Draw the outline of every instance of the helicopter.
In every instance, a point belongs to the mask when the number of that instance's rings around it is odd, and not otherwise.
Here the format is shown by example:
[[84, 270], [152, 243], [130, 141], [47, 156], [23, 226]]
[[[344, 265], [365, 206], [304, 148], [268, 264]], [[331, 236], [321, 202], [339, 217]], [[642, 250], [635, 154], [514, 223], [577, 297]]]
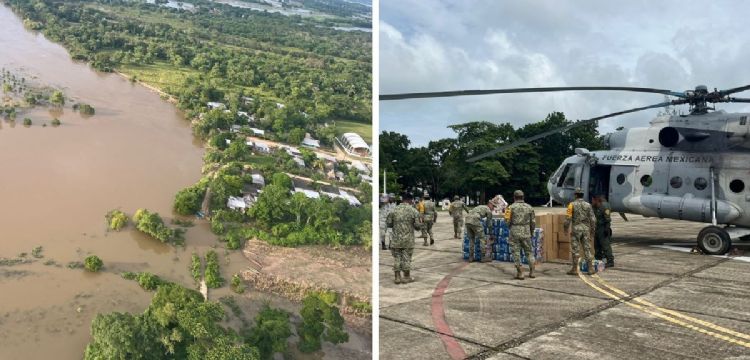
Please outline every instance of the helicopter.
[[392, 94], [380, 95], [380, 100], [393, 100], [498, 94], [553, 92], [564, 91], [621, 91], [659, 94], [675, 98], [651, 105], [616, 112], [579, 121], [506, 144], [488, 152], [471, 157], [467, 161], [473, 162], [552, 135], [608, 118], [649, 109], [665, 108], [677, 105], [689, 105], [688, 114], [662, 114], [651, 120], [649, 126], [617, 130], [604, 136], [605, 149], [592, 151], [582, 148], [575, 149], [575, 154], [567, 157], [550, 178], [547, 185], [550, 198], [559, 203], [566, 204], [573, 200], [576, 187], [582, 189], [587, 200], [598, 194], [606, 195], [612, 210], [627, 220], [625, 214], [636, 214], [648, 217], [668, 218], [709, 224], [697, 234], [697, 245], [704, 254], [724, 255], [734, 242], [750, 240], [750, 139], [749, 113], [729, 113], [715, 108], [715, 103], [750, 103], [750, 98], [740, 98], [729, 96], [750, 89], [750, 85], [721, 90], [709, 91], [707, 86], [700, 85], [691, 90], [681, 91], [640, 87], [593, 86], [520, 88], [487, 90], [470, 90]]

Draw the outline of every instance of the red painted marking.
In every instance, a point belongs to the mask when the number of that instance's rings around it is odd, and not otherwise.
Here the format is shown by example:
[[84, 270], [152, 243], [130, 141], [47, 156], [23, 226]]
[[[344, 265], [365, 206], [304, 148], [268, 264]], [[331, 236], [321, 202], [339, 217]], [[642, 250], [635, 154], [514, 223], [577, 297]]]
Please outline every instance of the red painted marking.
[[444, 345], [445, 349], [453, 360], [458, 360], [463, 359], [467, 356], [463, 348], [453, 336], [454, 335], [450, 327], [445, 318], [443, 296], [453, 276], [457, 274], [467, 266], [468, 261], [454, 270], [440, 281], [436, 287], [432, 295], [431, 311], [433, 323]]

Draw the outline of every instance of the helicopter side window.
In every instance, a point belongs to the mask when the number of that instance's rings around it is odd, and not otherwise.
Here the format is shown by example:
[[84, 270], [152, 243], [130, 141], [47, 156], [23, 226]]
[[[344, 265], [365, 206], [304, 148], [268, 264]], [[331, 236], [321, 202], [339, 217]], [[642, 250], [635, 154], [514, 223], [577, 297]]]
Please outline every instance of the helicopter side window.
[[742, 125], [746, 125], [747, 121], [747, 116], [742, 116], [741, 115], [739, 124]]
[[650, 187], [653, 181], [652, 177], [649, 175], [645, 175], [641, 177], [640, 182], [644, 187]]
[[702, 177], [695, 178], [694, 185], [697, 190], [705, 190], [708, 185], [708, 183], [706, 179]]
[[617, 176], [616, 180], [619, 185], [621, 185], [625, 182], [626, 178], [626, 176], [622, 173]]
[[675, 189], [678, 189], [682, 187], [683, 182], [682, 178], [678, 176], [675, 176], [670, 179], [670, 186]]

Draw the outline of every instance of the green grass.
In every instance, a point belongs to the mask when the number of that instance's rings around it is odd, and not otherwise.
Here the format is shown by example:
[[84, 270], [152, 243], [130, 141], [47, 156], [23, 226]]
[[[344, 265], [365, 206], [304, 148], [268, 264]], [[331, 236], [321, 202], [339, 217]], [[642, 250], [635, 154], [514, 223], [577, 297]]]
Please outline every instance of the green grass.
[[338, 135], [349, 132], [353, 132], [359, 134], [368, 144], [372, 144], [372, 124], [368, 124], [364, 123], [345, 120], [336, 120], [335, 123]]
[[265, 155], [250, 155], [247, 163], [261, 165], [266, 165], [271, 166], [275, 165], [276, 161], [274, 157]]
[[191, 75], [197, 75], [199, 71], [187, 67], [179, 68], [167, 63], [157, 63], [155, 64], [131, 65], [124, 65], [118, 68], [119, 71], [131, 78], [135, 76], [137, 80], [165, 91], [171, 88], [178, 88], [182, 86], [184, 79]]

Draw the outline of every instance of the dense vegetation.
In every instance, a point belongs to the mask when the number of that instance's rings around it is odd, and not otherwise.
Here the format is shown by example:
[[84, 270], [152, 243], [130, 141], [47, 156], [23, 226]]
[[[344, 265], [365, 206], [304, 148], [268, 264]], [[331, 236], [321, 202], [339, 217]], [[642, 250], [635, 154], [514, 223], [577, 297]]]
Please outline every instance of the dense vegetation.
[[158, 213], [153, 213], [145, 209], [138, 209], [133, 216], [133, 220], [135, 223], [138, 230], [164, 243], [168, 243], [180, 245], [184, 243], [184, 229], [175, 229], [167, 227]]
[[209, 250], [206, 255], [206, 263], [204, 279], [208, 288], [218, 288], [223, 286], [225, 281], [221, 275], [219, 268], [218, 257], [217, 253], [213, 250]]
[[478, 190], [483, 196], [503, 195], [507, 199], [512, 199], [512, 191], [522, 188], [530, 202], [545, 203], [549, 198], [546, 188], [547, 181], [564, 159], [574, 153], [574, 148], [583, 147], [592, 150], [603, 149], [603, 142], [598, 133], [596, 123], [579, 127], [562, 134], [553, 135], [539, 141], [471, 163], [465, 159], [489, 151], [504, 143], [527, 137], [572, 123], [562, 113], [556, 112], [549, 115], [545, 120], [516, 129], [511, 124], [495, 124], [487, 122], [473, 122], [449, 126], [456, 132], [457, 137], [432, 141], [425, 147], [409, 148], [410, 141], [407, 136], [393, 132], [382, 132], [380, 136], [380, 165], [388, 171], [388, 192], [412, 191], [419, 186], [424, 186], [436, 197], [447, 197], [455, 194], [475, 196]]
[[327, 341], [335, 344], [347, 342], [349, 337], [343, 328], [344, 320], [341, 316], [337, 307], [332, 304], [335, 297], [328, 299], [318, 294], [309, 294], [303, 301], [303, 307], [300, 313], [303, 319], [302, 323], [298, 325], [297, 330], [300, 340], [297, 347], [303, 352], [313, 352], [321, 349], [322, 345], [322, 341]]
[[195, 253], [194, 252], [191, 256], [191, 262], [190, 269], [191, 275], [196, 282], [200, 282], [200, 281], [202, 277], [202, 264], [201, 259], [199, 255]]
[[[177, 98], [179, 107], [193, 117], [207, 110], [206, 104], [210, 101], [224, 102], [231, 111], [231, 123], [248, 123], [235, 113], [240, 109], [253, 113], [261, 120], [255, 126], [272, 131], [274, 139], [285, 140], [292, 130], [300, 129], [325, 138], [326, 132], [336, 130], [322, 125], [330, 120], [347, 119], [371, 123], [371, 34], [357, 31], [350, 32], [338, 31], [315, 19], [249, 10], [207, 1], [197, 2], [195, 13], [131, 1], [100, 1], [60, 2], [49, 0], [10, 0], [9, 4], [30, 24], [54, 41], [63, 43], [75, 59], [88, 60], [95, 68], [106, 71], [120, 70], [152, 84]], [[322, 6], [327, 2], [318, 0], [310, 4]]]
[[222, 327], [220, 323], [224, 317], [224, 311], [221, 305], [215, 302], [206, 302], [198, 292], [173, 284], [160, 284], [150, 305], [143, 314], [135, 315], [123, 313], [98, 314], [92, 322], [91, 329], [92, 340], [86, 348], [85, 359], [89, 360], [120, 359], [222, 359], [253, 360], [259, 359], [258, 350], [246, 342], [233, 331]]

